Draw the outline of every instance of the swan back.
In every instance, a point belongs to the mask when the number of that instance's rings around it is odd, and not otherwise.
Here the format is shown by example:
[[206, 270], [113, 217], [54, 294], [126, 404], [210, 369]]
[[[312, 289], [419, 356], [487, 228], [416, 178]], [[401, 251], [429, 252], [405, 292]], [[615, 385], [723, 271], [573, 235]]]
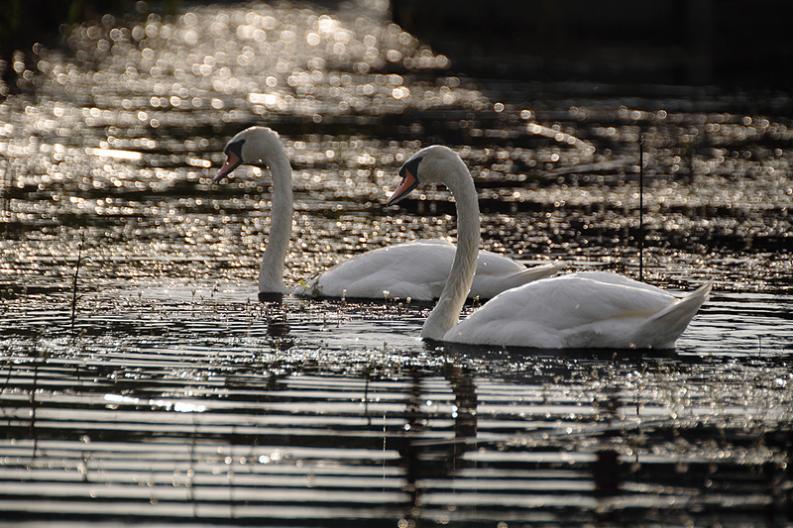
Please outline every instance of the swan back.
[[710, 288], [706, 286], [680, 300], [660, 289], [612, 273], [588, 272], [541, 280], [501, 293], [450, 331], [443, 340], [460, 343], [539, 348], [671, 348], [706, 298]]

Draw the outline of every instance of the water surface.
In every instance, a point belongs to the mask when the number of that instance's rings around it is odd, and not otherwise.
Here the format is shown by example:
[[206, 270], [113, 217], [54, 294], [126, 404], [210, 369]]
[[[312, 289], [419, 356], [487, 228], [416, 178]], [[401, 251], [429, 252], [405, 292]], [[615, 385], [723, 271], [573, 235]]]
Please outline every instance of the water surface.
[[[446, 524], [469, 526], [604, 523], [780, 524], [790, 520], [792, 299], [790, 251], [793, 143], [792, 104], [789, 94], [727, 92], [713, 88], [520, 82], [466, 77], [446, 58], [391, 23], [381, 2], [352, 2], [333, 7], [308, 3], [244, 4], [186, 8], [174, 17], [140, 13], [77, 27], [62, 50], [42, 50], [28, 89], [0, 104], [0, 166], [3, 176], [0, 276], [0, 525], [164, 524], [398, 526]], [[210, 185], [226, 139], [249, 124], [264, 124], [279, 130], [295, 168], [296, 215], [287, 276], [294, 283], [356, 253], [406, 240], [455, 235], [453, 208], [446, 191], [429, 189], [395, 209], [382, 207], [401, 163], [420, 146], [437, 141], [457, 150], [471, 169], [481, 196], [484, 247], [531, 264], [554, 260], [566, 270], [603, 269], [638, 275], [638, 138], [645, 139], [646, 213], [645, 280], [683, 293], [712, 278], [716, 290], [672, 352], [637, 355], [613, 351], [566, 352], [427, 347], [416, 338], [428, 308], [397, 303], [348, 303], [287, 298], [282, 304], [256, 302], [257, 261], [269, 230], [270, 182], [267, 170], [242, 167], [226, 186]], [[72, 284], [81, 243], [77, 304], [72, 318]]]

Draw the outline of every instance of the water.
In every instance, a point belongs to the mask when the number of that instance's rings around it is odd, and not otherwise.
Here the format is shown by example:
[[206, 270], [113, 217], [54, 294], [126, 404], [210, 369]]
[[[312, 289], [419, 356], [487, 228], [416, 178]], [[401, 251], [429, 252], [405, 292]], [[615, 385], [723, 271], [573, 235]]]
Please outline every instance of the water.
[[[453, 73], [453, 58], [444, 57], [388, 22], [386, 5], [357, 1], [333, 7], [309, 4], [188, 6], [174, 19], [143, 13], [77, 28], [65, 50], [43, 50], [27, 90], [0, 104], [0, 165], [4, 182], [0, 271], [0, 526], [160, 524], [399, 526], [449, 524], [464, 526], [601, 523], [780, 524], [790, 520], [793, 399], [790, 248], [793, 144], [792, 101], [785, 93], [730, 93], [711, 88], [534, 83], [472, 78]], [[288, 298], [281, 304], [256, 302], [257, 261], [269, 226], [268, 172], [244, 167], [227, 186], [209, 184], [228, 136], [254, 122], [280, 130], [295, 169], [296, 216], [287, 274], [293, 283], [360, 251], [411, 239], [455, 235], [447, 193], [430, 189], [395, 209], [382, 207], [402, 161], [424, 143], [444, 142], [459, 151], [478, 181], [485, 247], [531, 264], [554, 260], [566, 269], [610, 269], [637, 276], [637, 142], [640, 131], [646, 140], [646, 280], [683, 292], [713, 278], [716, 290], [672, 352], [637, 355], [611, 351], [560, 352], [427, 347], [416, 338], [428, 307], [385, 303], [358, 304]], [[76, 311], [72, 320], [72, 281], [82, 240]]]

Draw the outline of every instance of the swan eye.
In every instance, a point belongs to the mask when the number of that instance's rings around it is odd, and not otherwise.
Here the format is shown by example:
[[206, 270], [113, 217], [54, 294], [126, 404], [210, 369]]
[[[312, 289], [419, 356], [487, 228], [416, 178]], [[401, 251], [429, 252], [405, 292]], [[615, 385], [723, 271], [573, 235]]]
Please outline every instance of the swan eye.
[[213, 179], [214, 184], [219, 182], [240, 165], [244, 163], [242, 156], [242, 148], [245, 140], [238, 140], [228, 144], [224, 150], [224, 152], [227, 158], [224, 164]]
[[404, 178], [407, 172], [413, 175], [413, 177], [418, 184], [418, 173], [419, 165], [423, 158], [421, 157], [416, 157], [406, 162], [400, 169], [399, 172], [400, 177]]
[[390, 198], [387, 203], [387, 207], [393, 205], [400, 201], [419, 185], [418, 170], [422, 157], [416, 157], [405, 163], [399, 170], [399, 174], [402, 179], [402, 181]]
[[402, 176], [402, 181], [392, 195], [387, 204], [387, 206], [393, 205], [400, 201], [410, 193], [414, 189], [418, 186], [418, 180], [408, 167], [406, 166], [399, 172]]
[[234, 154], [239, 160], [243, 159], [242, 153], [242, 149], [245, 142], [244, 138], [236, 141], [228, 143], [224, 151], [227, 157], [231, 154]]

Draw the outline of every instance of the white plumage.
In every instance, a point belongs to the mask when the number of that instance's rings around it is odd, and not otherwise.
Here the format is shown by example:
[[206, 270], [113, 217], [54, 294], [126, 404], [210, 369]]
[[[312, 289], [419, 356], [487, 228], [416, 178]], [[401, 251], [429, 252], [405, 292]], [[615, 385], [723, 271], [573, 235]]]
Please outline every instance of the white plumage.
[[[325, 297], [370, 298], [374, 299], [395, 298], [429, 301], [439, 296], [452, 265], [456, 247], [444, 240], [426, 240], [374, 250], [358, 255], [307, 281], [306, 285], [293, 288], [294, 293], [305, 296]], [[235, 135], [226, 145], [227, 160], [214, 179], [217, 183], [241, 164], [265, 164], [270, 167], [273, 179], [272, 222], [268, 246], [262, 257], [259, 279], [259, 289], [262, 294], [281, 294], [290, 291], [283, 283], [283, 274], [292, 225], [293, 204], [291, 167], [285, 150], [276, 132], [264, 127], [251, 127]], [[506, 289], [556, 274], [557, 268], [552, 264], [527, 268], [514, 260], [483, 250], [479, 255], [479, 263], [470, 296], [487, 299]]]
[[502, 292], [445, 334], [443, 340], [454, 343], [544, 348], [672, 348], [710, 291], [710, 282], [681, 300], [660, 289], [613, 273], [597, 272], [584, 272], [546, 279]]
[[[456, 247], [448, 241], [440, 239], [428, 239], [378, 249], [353, 257], [312, 279], [299, 293], [304, 295], [353, 298], [395, 298], [428, 301], [439, 297], [452, 265]], [[479, 251], [477, 268], [470, 296], [487, 299], [493, 297], [504, 290], [552, 275], [558, 270], [553, 264], [527, 268], [511, 259], [488, 251]]]
[[454, 193], [457, 208], [458, 242], [453, 265], [439, 300], [422, 328], [422, 338], [460, 344], [545, 348], [672, 348], [711, 291], [710, 282], [680, 300], [661, 289], [613, 273], [587, 272], [540, 280], [504, 291], [493, 298], [462, 322], [457, 321], [473, 276], [479, 239], [479, 212], [475, 189], [468, 169], [456, 154], [446, 147], [432, 146], [421, 150], [406, 163], [414, 172], [407, 171], [402, 182], [389, 203], [399, 201], [420, 183], [443, 183]]

